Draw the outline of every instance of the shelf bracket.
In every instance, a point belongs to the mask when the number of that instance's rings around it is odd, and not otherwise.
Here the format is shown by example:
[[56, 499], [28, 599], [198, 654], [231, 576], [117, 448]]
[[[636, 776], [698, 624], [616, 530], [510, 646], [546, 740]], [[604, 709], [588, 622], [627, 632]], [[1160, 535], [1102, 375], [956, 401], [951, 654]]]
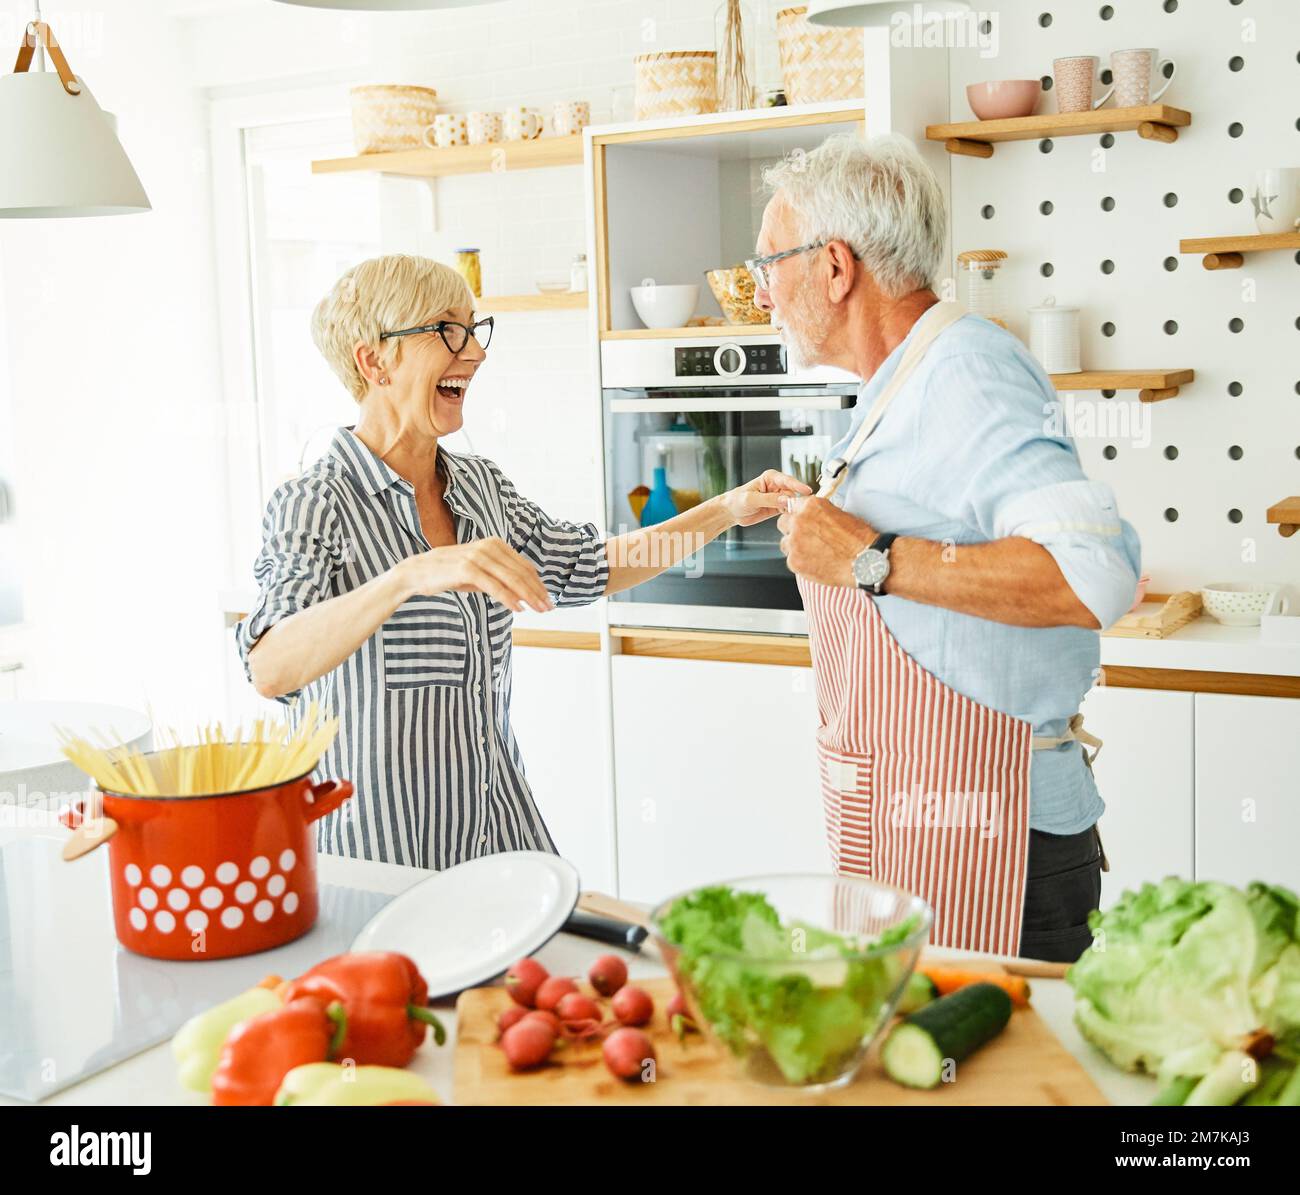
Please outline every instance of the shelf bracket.
[[1180, 391], [1179, 385], [1165, 388], [1141, 389], [1138, 396], [1141, 402], [1150, 403], [1171, 399], [1179, 395]]
[[1237, 252], [1206, 253], [1202, 262], [1204, 268], [1211, 271], [1241, 268], [1244, 262], [1244, 254]]
[[1300, 497], [1291, 497], [1276, 504], [1268, 509], [1267, 518], [1268, 522], [1276, 524], [1280, 535], [1285, 538], [1291, 538], [1300, 528]]
[[1141, 138], [1166, 143], [1172, 143], [1178, 140], [1178, 129], [1174, 126], [1157, 122], [1143, 121], [1138, 126], [1137, 130]]
[[963, 138], [947, 138], [945, 142], [945, 148], [949, 154], [982, 158], [992, 158], [994, 151], [993, 143]]

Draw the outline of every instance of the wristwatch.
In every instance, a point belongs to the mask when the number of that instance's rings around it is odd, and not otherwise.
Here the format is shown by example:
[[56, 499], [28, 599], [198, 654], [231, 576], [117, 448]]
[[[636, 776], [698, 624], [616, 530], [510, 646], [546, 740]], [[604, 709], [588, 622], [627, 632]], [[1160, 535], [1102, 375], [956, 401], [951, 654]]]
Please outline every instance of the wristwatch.
[[898, 535], [891, 533], [882, 533], [853, 560], [853, 574], [858, 587], [878, 596], [883, 596], [885, 583], [891, 571], [889, 555], [890, 547]]

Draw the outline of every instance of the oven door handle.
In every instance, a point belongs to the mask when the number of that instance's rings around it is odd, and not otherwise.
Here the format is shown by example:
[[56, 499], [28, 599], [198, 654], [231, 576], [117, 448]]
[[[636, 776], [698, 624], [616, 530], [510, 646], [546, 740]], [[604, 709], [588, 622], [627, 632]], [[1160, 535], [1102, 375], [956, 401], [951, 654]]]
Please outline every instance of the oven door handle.
[[841, 410], [851, 408], [856, 404], [856, 394], [763, 399], [750, 397], [728, 398], [704, 397], [693, 398], [609, 399], [609, 412], [626, 414], [651, 413], [773, 412], [792, 410]]

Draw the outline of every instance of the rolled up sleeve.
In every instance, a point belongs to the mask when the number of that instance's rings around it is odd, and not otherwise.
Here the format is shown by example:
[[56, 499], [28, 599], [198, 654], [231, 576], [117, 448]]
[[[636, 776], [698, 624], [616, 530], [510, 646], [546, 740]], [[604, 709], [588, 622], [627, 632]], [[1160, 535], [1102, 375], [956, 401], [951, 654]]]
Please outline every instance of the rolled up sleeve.
[[594, 602], [604, 595], [609, 575], [609, 567], [604, 540], [593, 523], [578, 524], [553, 519], [534, 503], [520, 495], [509, 480], [501, 474], [499, 482], [510, 529], [509, 544], [536, 567], [543, 584], [557, 606], [577, 606]]
[[1065, 427], [1061, 404], [1042, 371], [1027, 361], [978, 353], [959, 353], [941, 362], [931, 375], [926, 395], [927, 416], [916, 456], [924, 485], [936, 505], [975, 529], [983, 540], [1022, 536], [1045, 547], [1055, 559], [1067, 583], [1104, 629], [1114, 623], [1132, 605], [1140, 571], [1140, 543], [1136, 531], [1120, 517], [1111, 486], [1087, 479]]
[[[336, 503], [328, 482], [302, 476], [279, 487], [269, 501], [263, 521], [263, 544], [254, 564], [254, 575], [258, 585], [258, 597], [248, 615], [235, 626], [236, 643], [247, 677], [252, 680], [248, 654], [270, 626], [334, 594], [333, 580], [342, 563], [342, 543]], [[297, 692], [282, 695], [279, 700], [291, 703]]]

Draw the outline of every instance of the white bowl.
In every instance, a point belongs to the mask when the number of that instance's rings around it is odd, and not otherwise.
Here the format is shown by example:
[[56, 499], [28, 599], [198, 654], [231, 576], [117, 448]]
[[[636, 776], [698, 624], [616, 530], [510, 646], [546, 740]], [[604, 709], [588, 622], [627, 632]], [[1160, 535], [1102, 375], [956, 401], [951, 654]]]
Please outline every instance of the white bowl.
[[1263, 613], [1285, 611], [1287, 602], [1279, 597], [1280, 585], [1224, 582], [1204, 587], [1201, 591], [1205, 611], [1222, 624], [1233, 626], [1259, 626]]
[[630, 288], [631, 299], [638, 316], [646, 327], [655, 329], [684, 327], [695, 312], [700, 288], [698, 284], [683, 284], [675, 285], [651, 284]]

